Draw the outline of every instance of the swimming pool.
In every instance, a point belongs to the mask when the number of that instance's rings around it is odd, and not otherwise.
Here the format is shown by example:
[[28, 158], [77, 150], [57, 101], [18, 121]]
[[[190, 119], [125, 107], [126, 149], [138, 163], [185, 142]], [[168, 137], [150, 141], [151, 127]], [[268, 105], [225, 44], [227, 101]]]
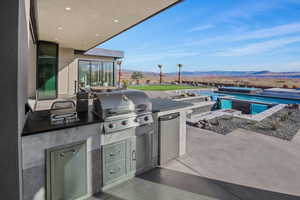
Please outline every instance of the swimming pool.
[[217, 93], [213, 91], [209, 90], [203, 90], [199, 91], [190, 91], [197, 94], [211, 96], [212, 100], [217, 100], [218, 97], [222, 97], [226, 96], [231, 97], [238, 100], [250, 101], [257, 102], [265, 103], [280, 104], [300, 104], [300, 100], [285, 99], [266, 97], [262, 97], [249, 95], [243, 94], [233, 94]]

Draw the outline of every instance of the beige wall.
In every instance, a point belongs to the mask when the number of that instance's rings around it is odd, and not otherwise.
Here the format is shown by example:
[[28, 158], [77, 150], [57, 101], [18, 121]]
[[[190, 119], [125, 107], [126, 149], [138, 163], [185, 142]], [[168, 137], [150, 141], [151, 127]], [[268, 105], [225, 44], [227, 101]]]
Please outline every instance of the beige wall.
[[28, 97], [33, 98], [35, 97], [36, 85], [36, 46], [33, 42], [31, 36], [29, 38], [29, 56], [28, 73]]
[[61, 95], [67, 95], [69, 90], [69, 73], [70, 65], [74, 60], [74, 49], [66, 48], [59, 48], [59, 55], [58, 74], [58, 94]]
[[33, 98], [35, 97], [36, 83], [36, 44], [34, 44], [32, 38], [29, 26], [30, 16], [30, 0], [25, 0], [25, 8], [27, 24], [28, 38], [28, 64], [27, 73], [28, 77], [27, 82], [27, 94], [29, 98]]
[[77, 79], [78, 75], [77, 61], [75, 58], [71, 64], [70, 62], [69, 69], [68, 73], [69, 71], [68, 78], [69, 76], [68, 83], [69, 83], [68, 86], [68, 95], [74, 95], [75, 93], [75, 89], [76, 85], [75, 84], [75, 80], [77, 81], [78, 77]]

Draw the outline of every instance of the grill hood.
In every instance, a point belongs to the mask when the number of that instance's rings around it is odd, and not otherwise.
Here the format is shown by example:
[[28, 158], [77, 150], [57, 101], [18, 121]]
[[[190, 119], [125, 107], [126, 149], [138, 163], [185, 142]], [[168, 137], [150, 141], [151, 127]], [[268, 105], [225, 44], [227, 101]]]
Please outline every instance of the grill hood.
[[131, 90], [126, 90], [122, 91], [117, 91], [101, 93], [96, 93], [96, 97], [94, 101], [95, 111], [104, 119], [110, 117], [124, 114], [133, 113], [140, 114], [153, 111], [152, 110], [152, 104], [149, 98], [145, 93], [141, 91]]

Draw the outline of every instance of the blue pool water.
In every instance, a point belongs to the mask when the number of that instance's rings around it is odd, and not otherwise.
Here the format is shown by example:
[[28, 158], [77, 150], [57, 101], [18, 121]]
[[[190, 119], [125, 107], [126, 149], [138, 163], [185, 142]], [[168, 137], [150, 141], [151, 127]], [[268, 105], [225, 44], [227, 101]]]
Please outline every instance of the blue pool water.
[[233, 89], [242, 90], [249, 91], [253, 91], [257, 90], [257, 88], [253, 88], [243, 87], [225, 87], [223, 88], [229, 89]]
[[300, 104], [300, 100], [284, 99], [277, 98], [263, 97], [254, 96], [243, 94], [232, 94], [216, 93], [212, 91], [192, 91], [198, 94], [203, 95], [211, 96], [212, 98], [212, 100], [216, 100], [218, 97], [227, 96], [232, 97], [235, 99], [239, 100], [243, 100], [257, 102], [265, 103], [280, 104]]

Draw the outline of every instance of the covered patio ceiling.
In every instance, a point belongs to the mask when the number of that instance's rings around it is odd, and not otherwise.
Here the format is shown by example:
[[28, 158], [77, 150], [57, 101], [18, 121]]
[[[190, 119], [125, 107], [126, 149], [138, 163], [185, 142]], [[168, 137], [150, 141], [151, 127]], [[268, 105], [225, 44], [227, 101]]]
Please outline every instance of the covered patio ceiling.
[[78, 49], [79, 50], [88, 50], [106, 41], [124, 31], [165, 9], [183, 0], [36, 0], [36, 16], [38, 36], [39, 40], [51, 41], [59, 43], [62, 47]]

